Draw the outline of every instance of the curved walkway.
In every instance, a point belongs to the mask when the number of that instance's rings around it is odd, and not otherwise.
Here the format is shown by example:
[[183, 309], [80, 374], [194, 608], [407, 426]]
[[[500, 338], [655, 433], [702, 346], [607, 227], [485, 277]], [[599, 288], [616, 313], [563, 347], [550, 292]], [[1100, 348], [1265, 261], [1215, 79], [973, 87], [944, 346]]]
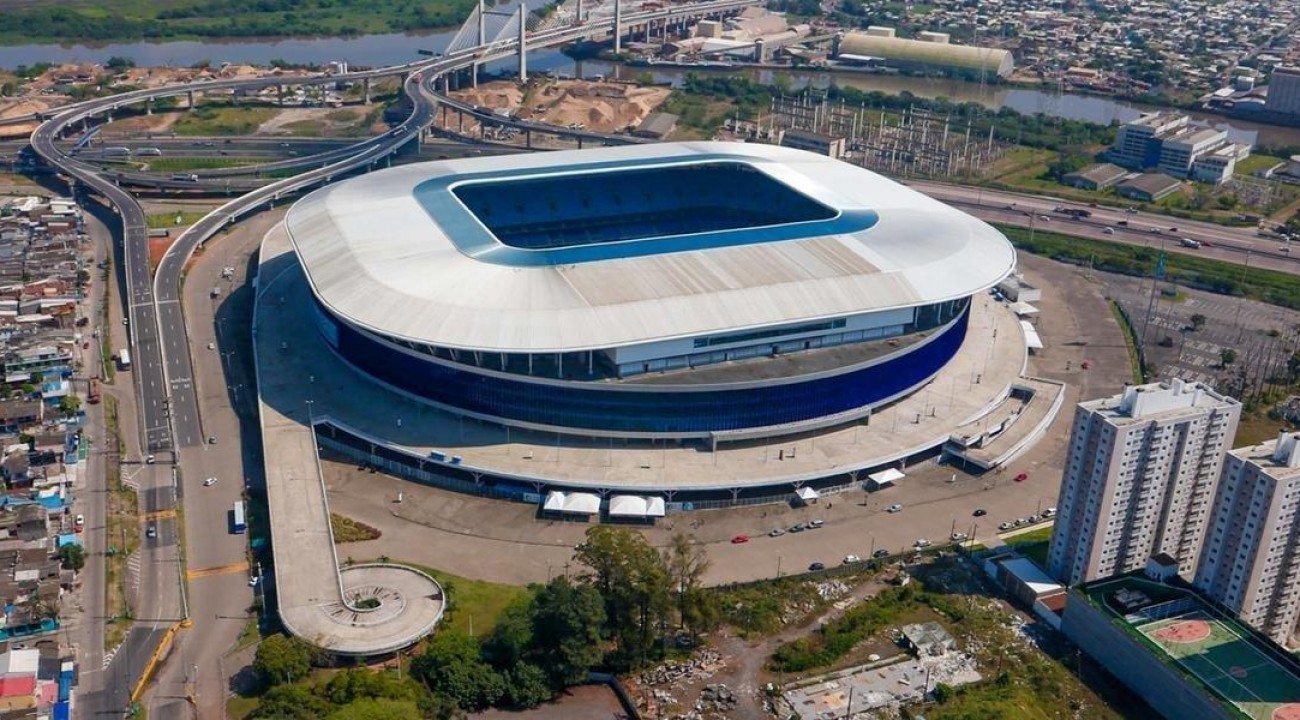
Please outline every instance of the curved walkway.
[[[293, 410], [282, 399], [302, 383], [302, 378], [276, 371], [282, 364], [262, 361], [263, 357], [287, 351], [273, 335], [257, 333], [263, 313], [277, 311], [276, 278], [265, 274], [265, 263], [259, 269], [259, 282], [254, 311], [254, 344], [270, 526], [274, 528], [273, 550], [280, 619], [291, 633], [333, 653], [348, 656], [369, 656], [390, 653], [411, 645], [430, 633], [441, 618], [446, 603], [441, 586], [430, 576], [407, 567], [381, 564], [354, 566], [340, 572], [329, 519], [330, 513], [318, 460], [309, 404]], [[266, 237], [261, 259], [281, 254], [271, 248], [288, 242], [279, 224]]]

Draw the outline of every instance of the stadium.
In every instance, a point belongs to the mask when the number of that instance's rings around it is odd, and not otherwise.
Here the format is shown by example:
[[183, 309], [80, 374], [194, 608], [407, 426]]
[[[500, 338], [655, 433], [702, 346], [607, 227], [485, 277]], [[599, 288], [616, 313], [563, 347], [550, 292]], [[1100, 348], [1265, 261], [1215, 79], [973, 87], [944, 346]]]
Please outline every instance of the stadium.
[[291, 208], [282, 225], [310, 291], [314, 327], [336, 357], [380, 386], [442, 412], [490, 425], [589, 439], [701, 441], [713, 445], [790, 436], [860, 421], [930, 383], [964, 346], [971, 323], [973, 300], [1014, 271], [1015, 251], [1001, 233], [977, 220], [871, 172], [822, 156], [774, 146], [725, 143], [670, 143], [430, 162], [380, 171], [314, 192]]

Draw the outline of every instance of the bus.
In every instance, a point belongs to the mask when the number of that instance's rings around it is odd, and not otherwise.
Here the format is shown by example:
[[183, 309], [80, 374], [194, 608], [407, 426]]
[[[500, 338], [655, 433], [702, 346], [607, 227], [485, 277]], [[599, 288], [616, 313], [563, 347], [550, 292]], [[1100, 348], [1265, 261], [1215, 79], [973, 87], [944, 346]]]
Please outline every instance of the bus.
[[232, 526], [234, 534], [242, 534], [246, 532], [247, 528], [243, 501], [234, 502], [232, 515], [233, 515]]
[[119, 369], [124, 371], [131, 369], [131, 360], [129, 350], [124, 348], [118, 353], [118, 363]]

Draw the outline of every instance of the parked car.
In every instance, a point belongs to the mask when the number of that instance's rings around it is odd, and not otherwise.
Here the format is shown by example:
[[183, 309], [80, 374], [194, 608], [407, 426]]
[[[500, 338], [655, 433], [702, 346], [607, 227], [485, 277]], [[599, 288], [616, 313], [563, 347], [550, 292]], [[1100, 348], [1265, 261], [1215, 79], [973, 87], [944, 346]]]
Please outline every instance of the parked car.
[[153, 539], [157, 537], [157, 532], [156, 525], [152, 524], [147, 526], [146, 533], [146, 538]]
[[749, 542], [749, 536], [744, 534], [738, 534], [740, 535], [733, 536], [730, 541], [733, 544], [741, 544]]
[[824, 526], [824, 521], [820, 519], [814, 519], [809, 521], [807, 525], [808, 529], [816, 529], [820, 528]]
[[887, 507], [887, 512], [891, 513], [895, 513], [903, 511], [903, 506], [900, 504], [894, 504]]
[[824, 563], [818, 562], [814, 562], [809, 565], [809, 571], [820, 571], [825, 569]]
[[1042, 512], [1042, 516], [1045, 518], [1050, 518], [1055, 516], [1057, 512], [1056, 507], [1049, 507]]
[[792, 533], [797, 533], [802, 532], [807, 528], [806, 524], [801, 522], [791, 526], [788, 531]]
[[929, 547], [932, 543], [928, 539], [922, 538], [914, 542], [914, 547], [919, 548]]
[[978, 508], [973, 511], [973, 517], [981, 517], [987, 515], [987, 511], [983, 508]]
[[1014, 482], [1022, 482], [1026, 480], [1029, 476], [1027, 472], [1021, 472], [1014, 477]]
[[845, 564], [854, 564], [859, 562], [862, 560], [858, 556], [850, 554], [851, 555], [846, 555], [842, 562]]
[[770, 537], [777, 537], [781, 536], [785, 534], [785, 530], [779, 528], [775, 528], [768, 533]]
[[76, 532], [80, 532], [84, 529], [85, 521], [84, 515], [78, 514], [75, 518], [74, 523], [74, 527]]
[[1011, 522], [1003, 522], [998, 525], [999, 530], [1005, 531], [1013, 528], [1014, 524]]
[[884, 548], [876, 550], [873, 554], [873, 557], [878, 559], [888, 557], [891, 552], [887, 549], [882, 549]]
[[951, 534], [950, 539], [953, 542], [959, 542], [968, 539], [968, 535], [963, 532], [955, 532]]
[[214, 485], [218, 480], [214, 477], [209, 477], [204, 480], [203, 485], [206, 487]]

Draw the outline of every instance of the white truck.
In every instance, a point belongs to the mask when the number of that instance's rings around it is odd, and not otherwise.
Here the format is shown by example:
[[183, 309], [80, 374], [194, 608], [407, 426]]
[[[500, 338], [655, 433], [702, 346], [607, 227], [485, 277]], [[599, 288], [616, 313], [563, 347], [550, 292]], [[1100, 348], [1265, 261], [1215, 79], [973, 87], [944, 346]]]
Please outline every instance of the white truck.
[[1195, 249], [1201, 248], [1202, 244], [1200, 241], [1194, 239], [1188, 238], [1180, 238], [1180, 244], [1185, 247]]

